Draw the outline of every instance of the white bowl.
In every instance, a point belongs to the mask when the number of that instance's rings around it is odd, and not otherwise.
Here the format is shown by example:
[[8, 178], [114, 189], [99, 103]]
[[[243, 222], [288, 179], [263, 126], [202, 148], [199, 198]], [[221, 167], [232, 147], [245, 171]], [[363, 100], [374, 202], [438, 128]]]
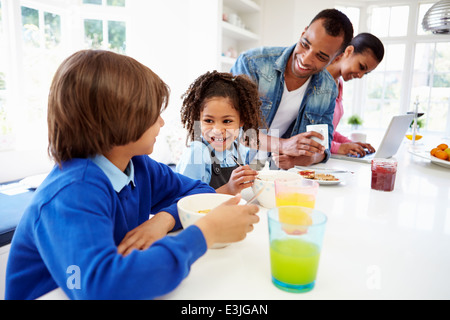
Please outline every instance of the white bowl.
[[275, 170], [266, 170], [264, 171], [260, 171], [257, 178], [252, 186], [253, 192], [255, 195], [259, 190], [263, 189], [262, 193], [257, 197], [259, 203], [262, 206], [269, 209], [276, 207], [275, 194], [275, 185], [274, 183], [275, 179], [293, 180], [300, 179], [304, 179], [297, 173], [287, 171]]
[[[195, 223], [199, 219], [205, 216], [206, 213], [199, 213], [199, 211], [204, 210], [210, 210], [218, 206], [228, 200], [235, 196], [225, 194], [213, 193], [201, 193], [203, 194], [198, 194], [187, 196], [179, 200], [177, 204], [179, 218], [184, 229]], [[227, 243], [217, 243], [211, 247], [214, 248], [222, 248], [230, 244]], [[239, 204], [244, 204], [247, 202], [244, 200], [242, 198]]]

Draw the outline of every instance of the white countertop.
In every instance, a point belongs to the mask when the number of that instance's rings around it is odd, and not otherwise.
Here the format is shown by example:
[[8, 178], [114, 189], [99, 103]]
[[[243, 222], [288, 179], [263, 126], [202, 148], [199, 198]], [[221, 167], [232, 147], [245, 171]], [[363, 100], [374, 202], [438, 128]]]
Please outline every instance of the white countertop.
[[[263, 207], [260, 211], [261, 220], [245, 240], [222, 249], [211, 249], [192, 265], [190, 274], [175, 290], [160, 299], [208, 300], [253, 299], [287, 300], [292, 299], [450, 299], [450, 168], [439, 167], [427, 160], [408, 153], [408, 145], [405, 141], [396, 156], [399, 162], [394, 192], [375, 191], [370, 188], [371, 176], [370, 165], [332, 159], [320, 166], [355, 171], [351, 177], [339, 185], [320, 186], [315, 208], [327, 214], [328, 219], [315, 288], [311, 292], [299, 294], [283, 292], [271, 283], [267, 218], [267, 212]], [[65, 299], [62, 290], [58, 289], [42, 297], [44, 299]], [[247, 189], [243, 194], [245, 199], [253, 194]]]

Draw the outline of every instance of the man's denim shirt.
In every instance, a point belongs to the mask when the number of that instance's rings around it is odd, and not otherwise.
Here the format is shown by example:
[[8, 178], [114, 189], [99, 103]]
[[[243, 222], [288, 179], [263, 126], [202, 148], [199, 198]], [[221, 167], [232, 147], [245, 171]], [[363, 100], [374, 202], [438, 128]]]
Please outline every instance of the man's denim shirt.
[[[261, 109], [267, 125], [269, 128], [277, 111], [283, 94], [285, 78], [284, 74], [287, 63], [296, 45], [289, 47], [264, 47], [252, 49], [240, 55], [231, 70], [234, 75], [241, 74], [246, 74], [257, 83], [262, 103]], [[282, 137], [287, 138], [306, 131], [306, 126], [312, 124], [328, 124], [328, 135], [329, 147], [326, 151], [326, 156], [323, 162], [329, 160], [331, 143], [333, 136], [333, 124], [332, 124], [336, 98], [338, 94], [338, 88], [333, 78], [326, 69], [312, 76], [299, 109], [298, 117], [290, 126], [286, 132]]]

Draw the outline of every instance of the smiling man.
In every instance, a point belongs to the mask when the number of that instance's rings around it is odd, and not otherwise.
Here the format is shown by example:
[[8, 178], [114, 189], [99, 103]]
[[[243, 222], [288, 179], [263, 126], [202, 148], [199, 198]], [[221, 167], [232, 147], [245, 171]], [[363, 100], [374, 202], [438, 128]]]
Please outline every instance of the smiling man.
[[233, 74], [247, 74], [257, 83], [262, 102], [261, 110], [270, 131], [260, 133], [260, 150], [271, 152], [273, 158], [278, 166], [283, 169], [287, 169], [297, 165], [309, 165], [320, 162], [326, 162], [330, 155], [329, 146], [327, 150], [311, 137], [325, 138], [315, 132], [306, 132], [306, 126], [312, 124], [328, 124], [328, 140], [332, 142], [333, 132], [333, 127], [332, 123], [336, 97], [338, 92], [335, 81], [325, 68], [338, 56], [342, 53], [353, 37], [353, 26], [346, 15], [336, 9], [327, 9], [320, 12], [305, 29], [296, 45], [289, 47], [263, 47], [250, 50], [241, 54], [231, 70]]

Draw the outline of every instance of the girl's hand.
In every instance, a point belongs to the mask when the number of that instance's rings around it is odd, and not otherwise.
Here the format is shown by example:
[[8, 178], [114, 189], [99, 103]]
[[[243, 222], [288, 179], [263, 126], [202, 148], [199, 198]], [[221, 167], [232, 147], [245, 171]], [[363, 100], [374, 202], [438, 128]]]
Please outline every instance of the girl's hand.
[[156, 241], [166, 236], [169, 231], [173, 229], [175, 222], [173, 216], [166, 212], [159, 212], [151, 218], [127, 233], [121, 242], [118, 247], [118, 253], [124, 256], [128, 255], [133, 249], [144, 250], [148, 248]]
[[247, 165], [243, 166], [240, 166], [233, 171], [227, 184], [215, 190], [219, 193], [224, 193], [234, 195], [238, 194], [244, 189], [252, 186], [256, 177], [258, 172], [252, 169]]
[[253, 230], [253, 224], [259, 222], [259, 218], [256, 214], [259, 210], [258, 206], [254, 205], [237, 205], [241, 198], [240, 194], [227, 201], [221, 205], [215, 208], [195, 223], [201, 230], [205, 238], [208, 247], [211, 247], [215, 243], [223, 243], [236, 242], [244, 239], [247, 233]]

